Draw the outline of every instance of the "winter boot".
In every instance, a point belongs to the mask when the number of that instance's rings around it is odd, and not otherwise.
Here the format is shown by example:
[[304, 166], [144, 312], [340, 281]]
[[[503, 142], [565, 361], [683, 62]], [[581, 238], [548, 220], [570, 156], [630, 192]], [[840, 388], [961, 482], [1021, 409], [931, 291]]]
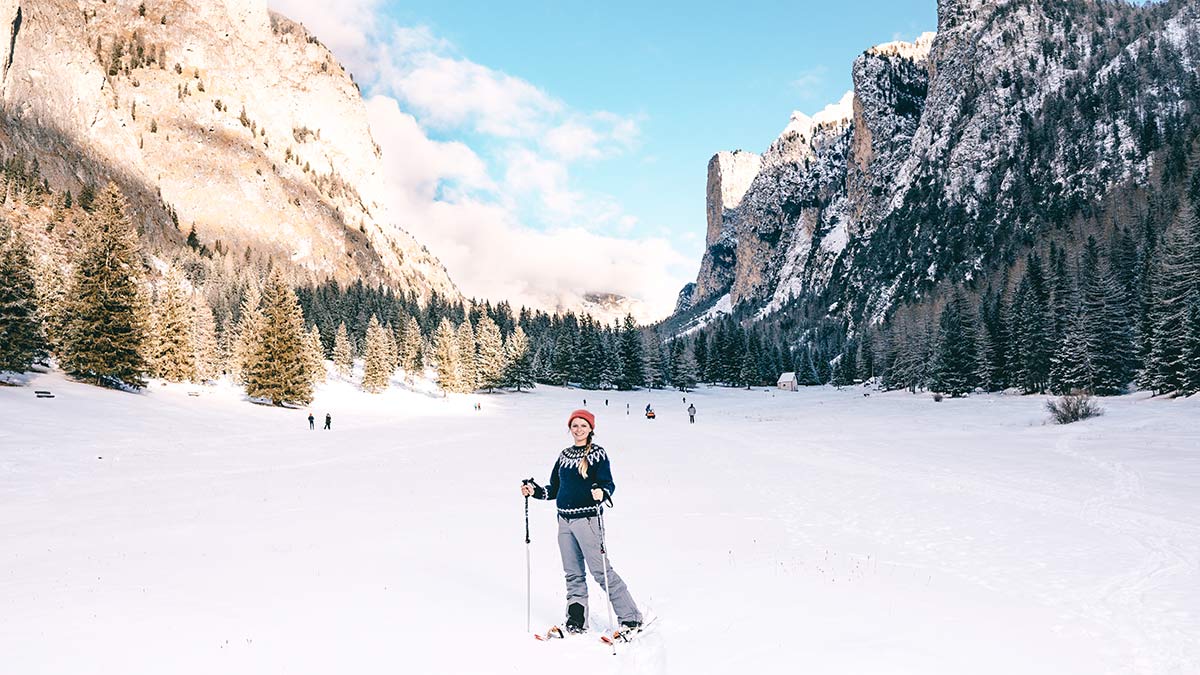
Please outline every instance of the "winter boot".
[[567, 620], [565, 628], [570, 633], [582, 633], [586, 631], [585, 623], [586, 615], [586, 608], [580, 603], [571, 603], [567, 609]]

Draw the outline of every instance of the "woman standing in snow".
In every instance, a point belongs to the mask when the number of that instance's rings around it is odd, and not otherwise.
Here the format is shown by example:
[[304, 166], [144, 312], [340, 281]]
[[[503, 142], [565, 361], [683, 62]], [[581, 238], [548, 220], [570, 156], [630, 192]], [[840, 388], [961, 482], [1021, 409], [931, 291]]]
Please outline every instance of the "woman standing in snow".
[[574, 441], [572, 446], [562, 450], [554, 465], [548, 487], [543, 488], [535, 483], [522, 483], [521, 494], [539, 499], [556, 499], [558, 514], [558, 541], [564, 569], [567, 592], [567, 632], [576, 633], [586, 631], [588, 598], [585, 564], [601, 587], [605, 586], [605, 570], [607, 565], [608, 594], [619, 621], [626, 630], [635, 630], [641, 626], [643, 619], [625, 583], [609, 564], [601, 550], [599, 523], [600, 505], [614, 493], [615, 488], [606, 451], [592, 442], [595, 425], [594, 414], [582, 409], [570, 413], [568, 427]]

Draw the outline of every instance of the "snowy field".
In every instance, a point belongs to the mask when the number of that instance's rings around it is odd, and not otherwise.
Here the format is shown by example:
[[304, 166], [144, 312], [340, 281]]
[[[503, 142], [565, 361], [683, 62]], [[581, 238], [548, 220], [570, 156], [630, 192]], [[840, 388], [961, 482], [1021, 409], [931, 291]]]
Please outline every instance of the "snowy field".
[[[927, 396], [819, 388], [796, 393], [703, 389], [686, 396], [700, 411], [690, 426], [679, 393], [600, 393], [540, 387], [532, 393], [437, 397], [397, 390], [371, 397], [339, 382], [324, 386], [310, 409], [285, 410], [248, 404], [231, 388], [154, 385], [144, 394], [125, 394], [40, 375], [26, 388], [0, 388], [0, 672], [13, 674], [520, 673], [1200, 673], [1200, 400], [1162, 401], [1139, 395], [1104, 401], [1105, 417], [1065, 427], [1047, 425], [1040, 397], [987, 396], [936, 403]], [[546, 481], [557, 451], [570, 443], [565, 416], [585, 398], [597, 417], [597, 442], [609, 448], [618, 489], [606, 520], [612, 562], [655, 625], [643, 639], [612, 654], [592, 636], [539, 644], [526, 633], [526, 567], [521, 477]], [[552, 504], [531, 500], [533, 629], [543, 630], [561, 618], [564, 592]], [[593, 584], [592, 629], [608, 626], [603, 595]], [[32, 389], [53, 389], [56, 399], [35, 400]], [[660, 413], [654, 422], [640, 416], [647, 401]], [[326, 411], [333, 414], [333, 430], [319, 430]], [[307, 410], [318, 417], [317, 431], [307, 430]]]

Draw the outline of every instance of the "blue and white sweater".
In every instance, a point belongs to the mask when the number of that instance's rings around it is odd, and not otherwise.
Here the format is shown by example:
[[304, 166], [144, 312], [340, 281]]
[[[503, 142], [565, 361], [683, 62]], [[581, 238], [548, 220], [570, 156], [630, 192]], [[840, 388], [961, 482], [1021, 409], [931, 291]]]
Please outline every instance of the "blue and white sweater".
[[563, 450], [556, 461], [547, 487], [535, 486], [533, 496], [538, 499], [555, 499], [559, 515], [567, 519], [596, 516], [598, 512], [597, 505], [591, 494], [592, 485], [597, 484], [605, 493], [606, 498], [614, 494], [615, 488], [606, 451], [600, 446], [593, 444], [586, 454], [588, 464], [587, 479], [579, 474], [579, 466], [585, 455], [586, 447], [572, 446]]

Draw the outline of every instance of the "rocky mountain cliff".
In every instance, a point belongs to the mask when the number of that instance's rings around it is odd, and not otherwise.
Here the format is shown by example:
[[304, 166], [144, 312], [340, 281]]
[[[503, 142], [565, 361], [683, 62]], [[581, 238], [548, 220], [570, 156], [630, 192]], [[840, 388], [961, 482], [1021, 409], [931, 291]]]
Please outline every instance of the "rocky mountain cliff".
[[0, 0], [0, 65], [0, 152], [34, 161], [52, 188], [79, 194], [113, 179], [133, 201], [140, 233], [151, 249], [181, 244], [193, 227], [200, 242], [224, 251], [250, 250], [294, 269], [299, 277], [383, 284], [427, 297], [433, 291], [454, 299], [459, 294], [440, 263], [385, 214], [380, 149], [372, 138], [359, 89], [332, 54], [301, 26], [268, 10], [264, 0]]
[[[741, 200], [724, 201], [722, 186], [732, 172], [743, 185], [752, 164], [733, 172], [721, 152], [710, 162], [708, 244], [697, 282], [682, 291], [675, 324], [683, 328], [719, 302], [755, 309], [760, 317], [802, 296], [851, 324], [882, 319], [901, 302], [919, 300], [942, 284], [966, 283], [1005, 268], [1023, 250], [1050, 237], [1080, 240], [1146, 216], [1145, 193], [1179, 178], [1186, 169], [1188, 149], [1198, 130], [1196, 108], [1200, 62], [1200, 12], [1194, 3], [1174, 0], [1139, 7], [1108, 0], [1075, 0], [1052, 3], [1029, 0], [939, 0], [937, 33], [867, 49], [853, 64], [853, 92], [811, 120], [797, 113], [765, 154]], [[1126, 197], [1141, 193], [1142, 209]]]

